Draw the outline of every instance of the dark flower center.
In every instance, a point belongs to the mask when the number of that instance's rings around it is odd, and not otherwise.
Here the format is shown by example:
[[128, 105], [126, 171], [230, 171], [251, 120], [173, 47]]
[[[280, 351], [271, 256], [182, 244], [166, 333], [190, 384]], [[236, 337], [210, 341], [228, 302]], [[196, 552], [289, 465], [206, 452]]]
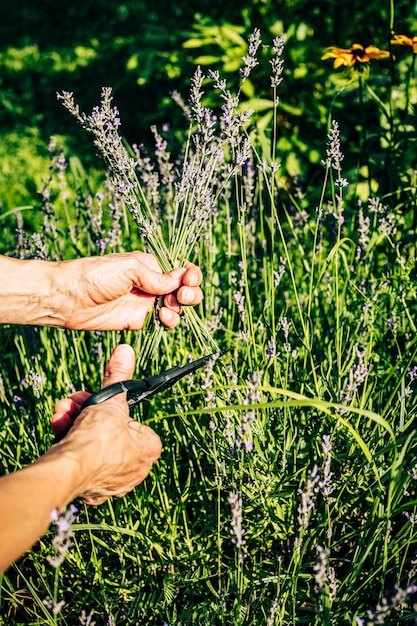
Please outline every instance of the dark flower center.
[[365, 50], [362, 48], [356, 48], [352, 50], [352, 51], [355, 56], [359, 58], [363, 58], [365, 55]]

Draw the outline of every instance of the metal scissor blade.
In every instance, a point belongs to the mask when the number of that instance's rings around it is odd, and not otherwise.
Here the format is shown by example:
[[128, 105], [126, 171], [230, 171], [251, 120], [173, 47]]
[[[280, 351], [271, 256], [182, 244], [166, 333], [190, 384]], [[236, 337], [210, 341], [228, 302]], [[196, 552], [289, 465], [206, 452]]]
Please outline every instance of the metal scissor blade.
[[[219, 352], [204, 356], [183, 366], [175, 366], [164, 372], [139, 381], [130, 381], [129, 389], [127, 395], [127, 401], [130, 407], [137, 405], [142, 401], [172, 386], [182, 378], [194, 372], [208, 363], [211, 359], [215, 359], [221, 356], [225, 352]], [[145, 391], [143, 388], [144, 384], [147, 388]], [[139, 383], [137, 388], [134, 383]]]
[[133, 407], [146, 399], [151, 397], [157, 393], [172, 386], [179, 380], [188, 374], [192, 373], [206, 364], [212, 359], [222, 356], [225, 352], [219, 352], [202, 357], [183, 366], [175, 366], [164, 372], [141, 380], [128, 380], [115, 383], [104, 388], [90, 396], [83, 404], [82, 409], [88, 406], [99, 404], [116, 395], [122, 393], [127, 392], [127, 400], [129, 407]]

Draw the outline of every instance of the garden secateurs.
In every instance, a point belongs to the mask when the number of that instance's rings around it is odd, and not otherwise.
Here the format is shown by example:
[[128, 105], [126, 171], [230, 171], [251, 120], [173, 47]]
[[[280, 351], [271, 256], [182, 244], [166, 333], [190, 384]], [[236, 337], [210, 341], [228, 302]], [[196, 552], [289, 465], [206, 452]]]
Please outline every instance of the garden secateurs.
[[204, 356], [183, 366], [175, 366], [159, 374], [140, 380], [128, 380], [112, 384], [100, 390], [89, 397], [82, 405], [82, 409], [92, 405], [97, 405], [121, 393], [127, 392], [127, 403], [131, 409], [143, 401], [172, 386], [178, 381], [185, 376], [192, 373], [208, 363], [211, 359], [215, 359], [224, 354], [224, 352], [219, 352]]
[[[134, 379], [117, 382], [103, 388], [90, 396], [82, 405], [81, 410], [94, 405], [100, 404], [120, 393], [127, 393], [126, 400], [129, 408], [132, 408], [162, 391], [172, 386], [185, 376], [194, 372], [205, 365], [210, 361], [218, 358], [223, 355], [226, 351], [222, 351], [204, 356], [183, 366], [175, 366], [159, 374], [142, 379]], [[63, 438], [64, 434], [56, 436], [55, 441], [56, 442]]]

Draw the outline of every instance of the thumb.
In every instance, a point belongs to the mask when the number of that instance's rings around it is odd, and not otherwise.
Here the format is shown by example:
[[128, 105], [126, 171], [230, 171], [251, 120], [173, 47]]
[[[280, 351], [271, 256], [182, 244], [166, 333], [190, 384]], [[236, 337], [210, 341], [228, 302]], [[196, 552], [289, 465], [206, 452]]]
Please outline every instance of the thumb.
[[168, 273], [163, 273], [157, 272], [149, 268], [147, 268], [145, 272], [143, 272], [138, 283], [141, 290], [149, 294], [156, 295], [164, 295], [172, 292], [179, 288], [182, 284], [182, 279], [188, 268], [177, 268]]
[[114, 349], [106, 366], [103, 379], [102, 387], [108, 386], [114, 383], [129, 379], [132, 377], [135, 367], [135, 353], [132, 347], [127, 344], [120, 344]]

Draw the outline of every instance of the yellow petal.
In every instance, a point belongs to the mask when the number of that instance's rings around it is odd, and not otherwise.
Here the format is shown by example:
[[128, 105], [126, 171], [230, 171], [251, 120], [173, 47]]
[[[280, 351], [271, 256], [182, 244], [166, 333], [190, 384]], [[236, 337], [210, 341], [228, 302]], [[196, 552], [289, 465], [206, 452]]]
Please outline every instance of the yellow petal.
[[391, 40], [391, 44], [398, 45], [402, 45], [413, 46], [413, 40], [412, 40], [408, 37], [404, 35], [395, 35], [393, 40]]
[[334, 63], [334, 67], [337, 68], [343, 65], [347, 67], [352, 66], [355, 62], [355, 56], [349, 53], [343, 53], [345, 54], [341, 54], [335, 59]]
[[389, 51], [382, 50], [372, 44], [365, 49], [365, 53], [369, 58], [370, 59], [375, 59], [379, 60], [384, 59], [389, 57], [390, 55]]
[[335, 53], [331, 52], [326, 52], [321, 58], [321, 60], [325, 60], [327, 59], [334, 58], [336, 57]]

